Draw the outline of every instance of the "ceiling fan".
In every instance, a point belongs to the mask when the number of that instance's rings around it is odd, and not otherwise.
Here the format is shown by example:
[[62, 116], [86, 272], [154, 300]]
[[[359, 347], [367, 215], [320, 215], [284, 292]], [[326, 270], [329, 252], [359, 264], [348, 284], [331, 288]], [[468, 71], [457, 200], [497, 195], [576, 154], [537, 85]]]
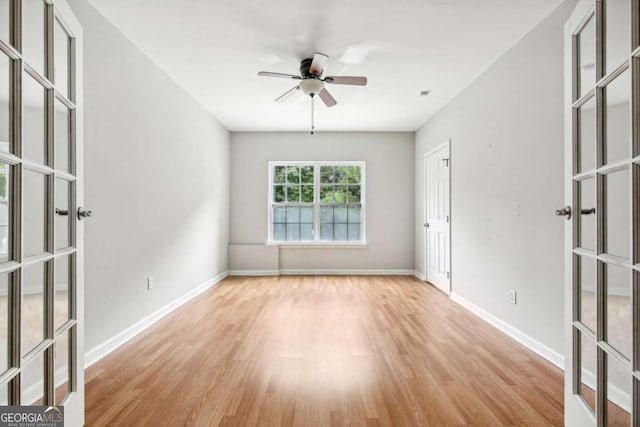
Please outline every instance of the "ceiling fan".
[[300, 91], [311, 97], [311, 134], [314, 134], [314, 99], [317, 94], [327, 107], [332, 107], [338, 103], [326, 88], [324, 84], [337, 84], [363, 86], [367, 84], [367, 77], [343, 76], [329, 76], [323, 77], [325, 66], [329, 58], [326, 54], [315, 53], [313, 58], [307, 58], [302, 60], [300, 66], [300, 75], [261, 71], [257, 74], [260, 76], [286, 78], [300, 81], [296, 86], [289, 90], [279, 97], [274, 100], [277, 102], [282, 102]]

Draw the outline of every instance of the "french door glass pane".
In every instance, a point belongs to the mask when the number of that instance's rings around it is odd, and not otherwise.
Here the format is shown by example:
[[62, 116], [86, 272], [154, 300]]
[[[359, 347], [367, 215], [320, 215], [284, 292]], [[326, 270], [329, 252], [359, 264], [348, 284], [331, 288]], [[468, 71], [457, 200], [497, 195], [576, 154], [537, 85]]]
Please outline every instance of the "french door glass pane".
[[54, 72], [56, 89], [68, 98], [69, 96], [69, 47], [69, 39], [68, 35], [56, 18], [54, 26]]
[[70, 113], [68, 108], [58, 100], [56, 99], [55, 103], [54, 118], [54, 141], [55, 169], [65, 172], [71, 172], [70, 167], [70, 134], [69, 130], [70, 118]]
[[41, 405], [43, 402], [44, 391], [45, 387], [44, 378], [44, 355], [41, 351], [37, 356], [28, 363], [22, 367], [22, 385], [21, 383], [22, 392], [21, 397], [22, 401], [22, 405]]
[[71, 330], [69, 330], [60, 335], [56, 340], [55, 344], [54, 373], [55, 395], [55, 403], [59, 405], [70, 392], [69, 372], [69, 347]]
[[62, 249], [70, 246], [70, 237], [69, 233], [72, 216], [71, 213], [72, 210], [69, 204], [69, 199], [71, 188], [70, 182], [62, 179], [56, 179], [55, 188], [55, 206], [56, 210], [55, 221], [55, 245], [56, 249]]
[[0, 374], [9, 368], [8, 359], [8, 347], [10, 334], [8, 329], [9, 311], [9, 304], [8, 300], [9, 296], [9, 274], [1, 274], [0, 277]]
[[631, 391], [632, 381], [631, 370], [620, 362], [617, 358], [607, 355], [607, 404], [606, 408], [607, 414], [607, 426], [631, 426], [631, 417], [630, 413], [631, 405]]
[[4, 384], [0, 385], [0, 406], [7, 406], [8, 404], [8, 384]]
[[595, 413], [595, 401], [596, 379], [596, 346], [594, 341], [584, 333], [577, 331], [578, 336], [580, 353], [580, 360], [579, 393], [592, 412]]
[[42, 342], [45, 337], [44, 317], [45, 303], [45, 265], [43, 262], [23, 268], [23, 293], [21, 313], [22, 319], [22, 333], [21, 337], [22, 347], [22, 354], [25, 355], [36, 346]]
[[631, 359], [633, 318], [632, 313], [631, 282], [632, 278], [631, 269], [617, 266], [612, 264], [605, 264], [605, 282], [607, 294], [606, 319], [607, 330], [606, 337], [606, 341], [629, 359]]
[[579, 246], [584, 249], [595, 251], [596, 235], [595, 237], [596, 227], [596, 218], [597, 212], [595, 212], [596, 204], [596, 183], [594, 178], [590, 178], [578, 182], [580, 203], [580, 212], [577, 216], [580, 226], [580, 235]]
[[45, 31], [46, 9], [44, 1], [40, 0], [28, 0], [22, 1], [23, 27], [22, 34], [23, 54], [26, 62], [40, 74], [44, 76], [45, 52]]
[[587, 257], [576, 256], [575, 259], [579, 265], [580, 277], [580, 289], [578, 297], [580, 298], [580, 311], [578, 320], [580, 321], [592, 331], [595, 332], [597, 311], [595, 294], [596, 290], [596, 261]]
[[9, 97], [10, 91], [10, 74], [12, 63], [11, 59], [6, 55], [0, 52], [0, 151], [9, 151], [9, 144], [11, 123]]
[[606, 0], [604, 3], [605, 8], [606, 50], [605, 60], [606, 66], [606, 72], [609, 73], [614, 70], [628, 57], [631, 50], [631, 0]]
[[0, 162], [0, 262], [8, 261], [10, 257], [9, 251], [10, 249], [11, 239], [10, 208], [11, 200], [9, 196], [13, 171], [13, 167], [7, 164]]
[[605, 159], [607, 165], [619, 161], [629, 159], [631, 152], [630, 100], [631, 86], [630, 72], [628, 69], [605, 87], [606, 101], [606, 112], [605, 116], [606, 120], [605, 145]]
[[57, 257], [55, 261], [54, 302], [54, 330], [56, 330], [69, 320], [70, 316], [69, 302], [70, 282], [70, 276], [71, 256]]
[[596, 80], [595, 65], [595, 17], [592, 16], [579, 34], [578, 36], [579, 48], [579, 88], [580, 86], [579, 96], [582, 97], [592, 89], [595, 85]]
[[24, 257], [28, 256], [40, 254], [45, 251], [45, 234], [46, 206], [45, 202], [46, 198], [46, 175], [35, 172], [29, 170], [25, 170], [23, 176], [24, 198], [24, 225], [23, 230], [24, 236], [23, 240], [24, 252]]
[[23, 130], [23, 156], [29, 160], [41, 164], [45, 164], [45, 99], [46, 93], [44, 87], [26, 73], [23, 76], [23, 94], [24, 114], [23, 119], [24, 123]]
[[578, 109], [579, 121], [579, 148], [578, 146], [579, 156], [577, 170], [579, 173], [591, 170], [596, 167], [596, 104], [595, 97], [592, 97]]
[[10, 0], [0, 0], [0, 39], [7, 44], [10, 45]]
[[631, 253], [631, 191], [630, 170], [626, 169], [621, 171], [610, 173], [604, 176], [604, 187], [606, 191], [605, 204], [605, 221], [606, 225], [605, 242], [605, 252], [608, 254], [630, 259]]

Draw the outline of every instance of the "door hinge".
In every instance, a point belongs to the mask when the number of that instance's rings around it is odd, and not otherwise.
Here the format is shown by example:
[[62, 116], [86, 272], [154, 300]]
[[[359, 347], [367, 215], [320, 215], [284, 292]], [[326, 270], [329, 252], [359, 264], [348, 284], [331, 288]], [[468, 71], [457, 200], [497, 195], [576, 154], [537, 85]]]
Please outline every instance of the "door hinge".
[[446, 218], [446, 222], [449, 223], [449, 217], [447, 214]]
[[450, 273], [448, 271], [446, 274], [447, 279], [451, 278], [450, 277]]

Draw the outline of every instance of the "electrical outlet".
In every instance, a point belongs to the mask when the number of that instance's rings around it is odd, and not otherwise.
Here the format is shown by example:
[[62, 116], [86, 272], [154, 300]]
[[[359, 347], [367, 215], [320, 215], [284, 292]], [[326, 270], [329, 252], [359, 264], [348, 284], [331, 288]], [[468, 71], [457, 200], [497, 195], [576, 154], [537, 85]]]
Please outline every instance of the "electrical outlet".
[[516, 304], [516, 291], [514, 290], [509, 290], [508, 299], [509, 297], [509, 303], [514, 304]]
[[147, 280], [147, 290], [152, 290], [154, 286], [154, 282], [153, 277], [148, 277]]

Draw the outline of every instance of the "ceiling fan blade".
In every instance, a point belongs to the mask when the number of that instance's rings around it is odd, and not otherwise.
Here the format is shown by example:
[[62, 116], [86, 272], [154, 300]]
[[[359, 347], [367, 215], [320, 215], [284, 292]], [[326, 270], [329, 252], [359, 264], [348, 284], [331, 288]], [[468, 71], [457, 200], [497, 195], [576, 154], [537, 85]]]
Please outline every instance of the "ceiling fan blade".
[[326, 88], [324, 88], [319, 92], [319, 96], [327, 107], [331, 107], [336, 105], [338, 103], [337, 102], [333, 96], [328, 92]]
[[286, 92], [282, 95], [274, 100], [276, 101], [274, 102], [282, 102], [289, 98], [299, 90], [299, 86], [295, 86], [295, 87]]
[[311, 64], [309, 70], [309, 72], [317, 76], [321, 76], [324, 70], [326, 64], [329, 58], [328, 56], [320, 53], [315, 53]]
[[367, 77], [343, 76], [329, 76], [325, 78], [325, 83], [335, 84], [352, 85], [356, 85], [365, 86], [367, 83]]
[[301, 80], [302, 79], [300, 76], [288, 74], [272, 72], [262, 71], [258, 72], [258, 76], [274, 77], [285, 78]]

